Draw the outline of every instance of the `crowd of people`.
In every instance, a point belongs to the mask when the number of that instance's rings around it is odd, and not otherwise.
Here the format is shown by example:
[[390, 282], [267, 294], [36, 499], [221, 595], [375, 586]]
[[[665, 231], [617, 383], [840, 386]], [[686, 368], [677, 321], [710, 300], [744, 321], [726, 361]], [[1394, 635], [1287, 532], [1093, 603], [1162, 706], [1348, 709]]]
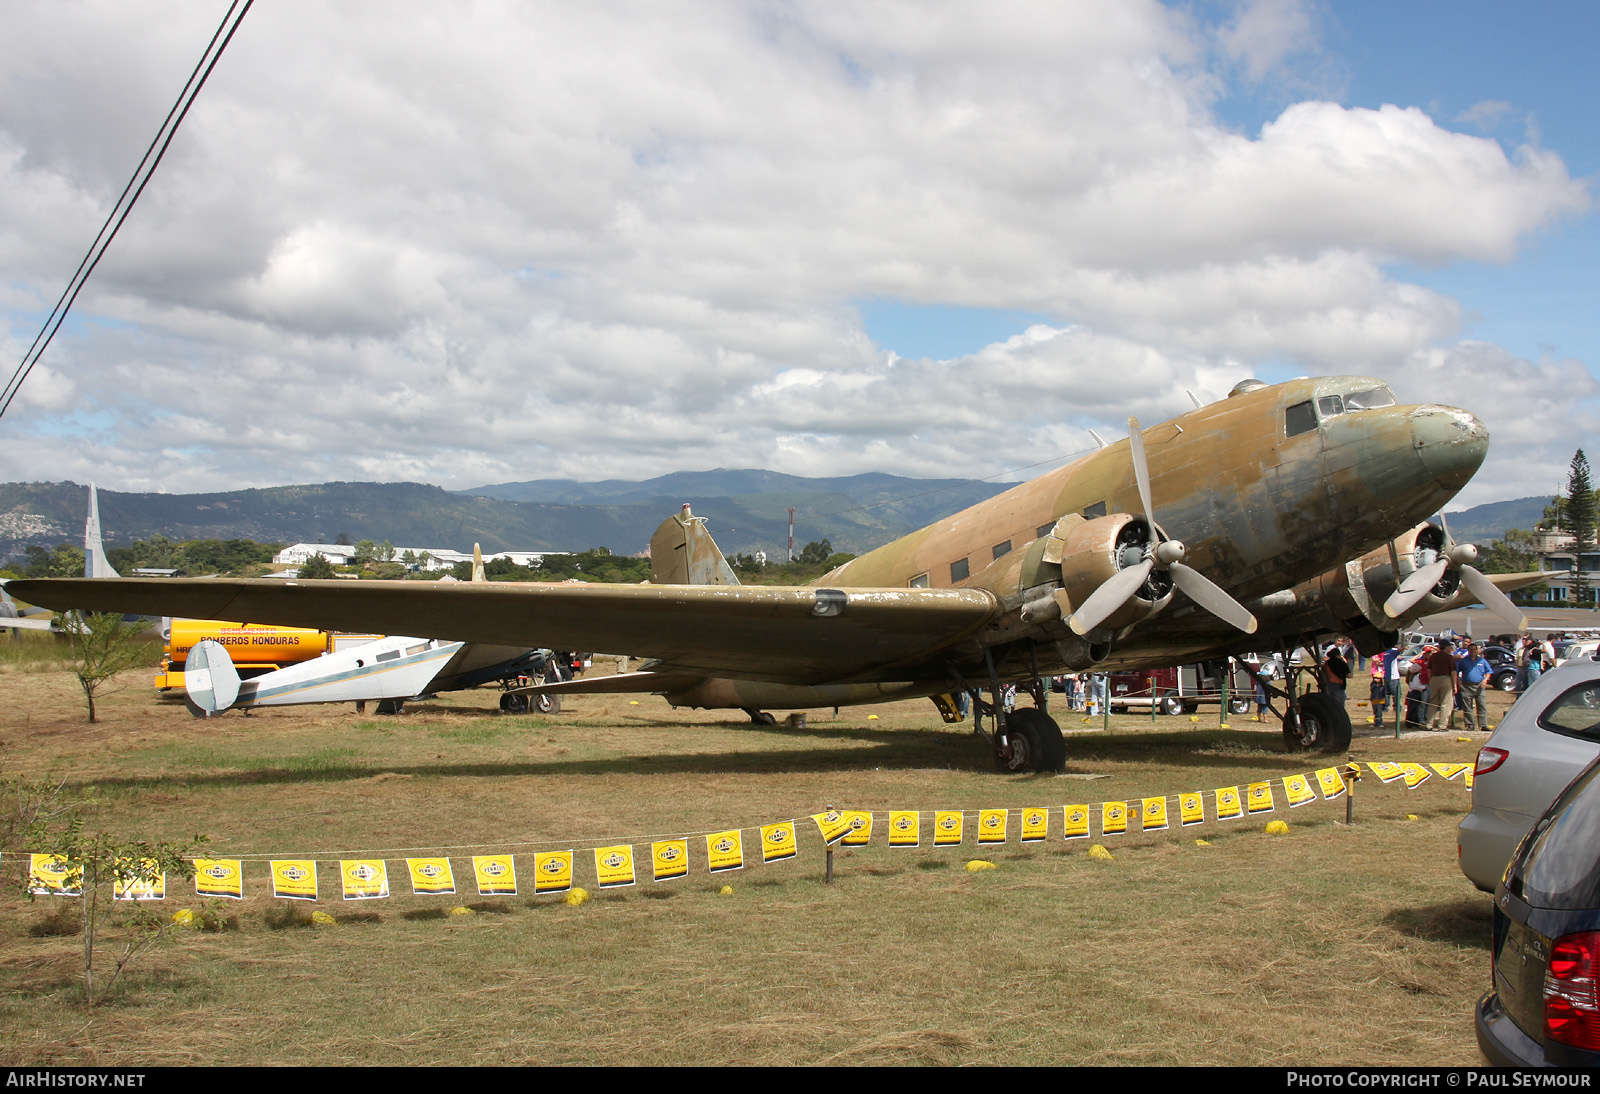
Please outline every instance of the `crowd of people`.
[[[1450, 729], [1453, 712], [1460, 710], [1466, 729], [1489, 729], [1489, 719], [1485, 692], [1497, 669], [1483, 654], [1483, 644], [1469, 638], [1444, 639], [1424, 644], [1420, 650], [1409, 656], [1399, 643], [1371, 659], [1370, 693], [1375, 725], [1382, 728], [1386, 714], [1392, 711], [1393, 725], [1428, 730]], [[1505, 646], [1515, 651], [1517, 692], [1524, 690], [1555, 664], [1557, 636], [1542, 639], [1526, 635], [1506, 638]]]

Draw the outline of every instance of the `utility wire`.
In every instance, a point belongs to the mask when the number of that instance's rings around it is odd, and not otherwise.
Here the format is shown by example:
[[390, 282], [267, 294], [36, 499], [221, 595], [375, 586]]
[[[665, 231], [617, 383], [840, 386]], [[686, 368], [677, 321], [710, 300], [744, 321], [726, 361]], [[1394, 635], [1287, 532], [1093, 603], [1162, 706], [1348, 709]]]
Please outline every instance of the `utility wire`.
[[131, 177], [24, 357], [0, 394], [0, 418], [6, 412], [22, 385], [50, 344], [73, 304], [155, 172], [194, 101], [255, 0], [234, 0]]

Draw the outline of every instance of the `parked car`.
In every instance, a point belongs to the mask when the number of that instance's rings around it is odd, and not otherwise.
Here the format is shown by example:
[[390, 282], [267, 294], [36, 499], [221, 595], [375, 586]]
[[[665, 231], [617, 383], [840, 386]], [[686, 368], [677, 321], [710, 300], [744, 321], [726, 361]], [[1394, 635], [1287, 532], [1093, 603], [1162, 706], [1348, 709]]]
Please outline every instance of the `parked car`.
[[1161, 713], [1171, 715], [1196, 712], [1203, 705], [1220, 704], [1225, 684], [1229, 695], [1228, 706], [1230, 714], [1246, 714], [1253, 704], [1253, 682], [1243, 662], [1219, 661], [1167, 668], [1114, 673], [1109, 674], [1109, 705], [1112, 710], [1149, 710], [1153, 701]]
[[1600, 762], [1589, 764], [1540, 817], [1516, 851], [1496, 892], [1492, 940], [1492, 989], [1478, 1004], [1475, 1023], [1479, 1049], [1492, 1066], [1600, 1066], [1600, 817]]
[[1544, 809], [1581, 769], [1600, 755], [1600, 662], [1582, 657], [1546, 673], [1517, 700], [1476, 756], [1472, 809], [1458, 827], [1458, 859], [1461, 870], [1479, 889], [1492, 893], [1518, 843]]
[[1482, 648], [1482, 656], [1492, 665], [1492, 674], [1489, 682], [1491, 687], [1504, 692], [1515, 692], [1517, 677], [1516, 654], [1511, 648], [1498, 645], [1489, 645]]

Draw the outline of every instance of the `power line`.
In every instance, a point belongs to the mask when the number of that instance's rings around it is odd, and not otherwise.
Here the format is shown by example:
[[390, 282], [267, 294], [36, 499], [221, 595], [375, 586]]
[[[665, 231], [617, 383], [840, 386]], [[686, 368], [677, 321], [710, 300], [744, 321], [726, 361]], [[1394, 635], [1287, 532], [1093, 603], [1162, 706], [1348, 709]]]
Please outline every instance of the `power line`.
[[155, 172], [194, 101], [255, 0], [233, 0], [200, 59], [69, 282], [0, 395], [0, 418], [4, 415], [21, 387], [50, 344], [77, 298]]

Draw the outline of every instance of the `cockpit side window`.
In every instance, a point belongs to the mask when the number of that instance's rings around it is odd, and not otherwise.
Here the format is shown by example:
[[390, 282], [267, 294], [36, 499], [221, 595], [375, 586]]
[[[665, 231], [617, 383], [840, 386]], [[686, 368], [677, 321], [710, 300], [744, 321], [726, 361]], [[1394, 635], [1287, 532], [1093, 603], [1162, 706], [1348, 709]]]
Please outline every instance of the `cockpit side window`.
[[1306, 432], [1313, 431], [1316, 427], [1316, 418], [1311, 401], [1307, 401], [1287, 407], [1285, 423], [1286, 436], [1292, 437]]
[[1324, 420], [1342, 415], [1346, 410], [1341, 396], [1333, 395], [1319, 398], [1317, 402], [1319, 417]]

